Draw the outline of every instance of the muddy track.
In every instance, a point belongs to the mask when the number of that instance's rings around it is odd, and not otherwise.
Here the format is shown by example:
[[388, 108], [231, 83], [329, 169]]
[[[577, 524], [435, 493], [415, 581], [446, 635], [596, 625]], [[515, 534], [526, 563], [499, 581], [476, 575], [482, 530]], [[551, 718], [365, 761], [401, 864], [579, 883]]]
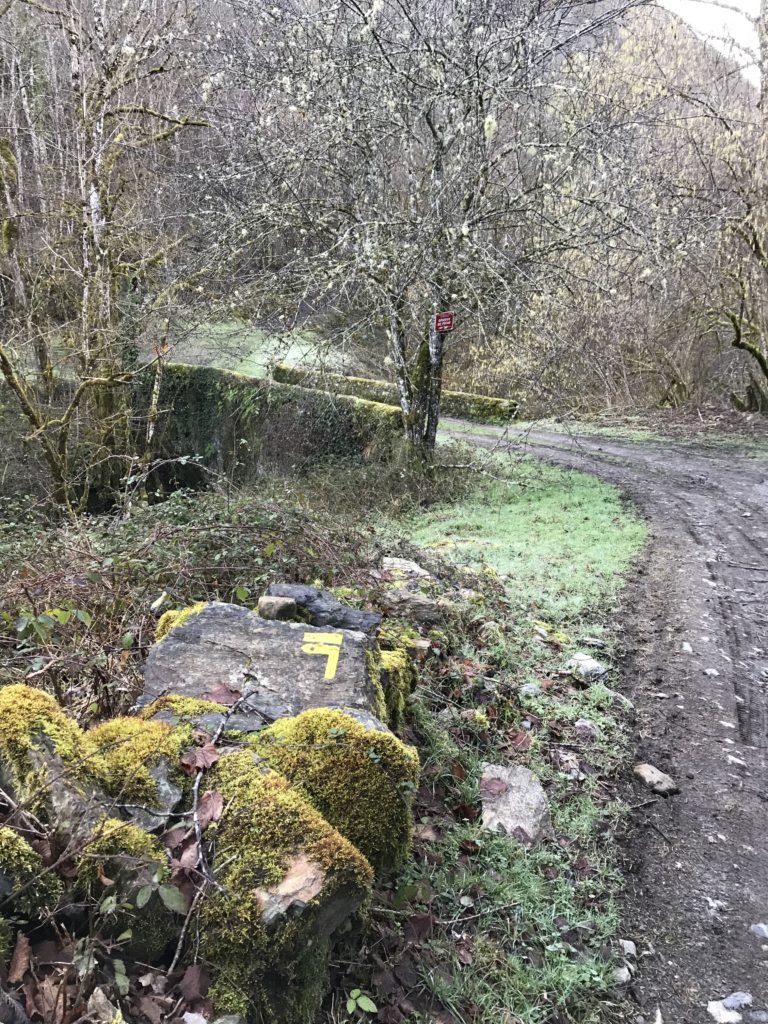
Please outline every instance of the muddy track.
[[[651, 541], [644, 563], [629, 588], [623, 615], [626, 692], [636, 706], [636, 760], [648, 761], [672, 775], [681, 787], [680, 795], [658, 800], [638, 785], [630, 792], [635, 828], [628, 850], [628, 895], [623, 911], [623, 935], [636, 941], [641, 960], [624, 1020], [654, 1024], [659, 1009], [664, 1024], [712, 1024], [706, 1004], [740, 990], [752, 994], [752, 1008], [742, 1011], [744, 1022], [768, 1019], [752, 1012], [768, 1010], [768, 939], [756, 937], [749, 928], [768, 919], [768, 462], [697, 444], [634, 442], [537, 432], [509, 437], [513, 448], [526, 447], [548, 461], [590, 472], [620, 486], [650, 519]], [[498, 446], [501, 431], [475, 427], [462, 437], [484, 447]]]

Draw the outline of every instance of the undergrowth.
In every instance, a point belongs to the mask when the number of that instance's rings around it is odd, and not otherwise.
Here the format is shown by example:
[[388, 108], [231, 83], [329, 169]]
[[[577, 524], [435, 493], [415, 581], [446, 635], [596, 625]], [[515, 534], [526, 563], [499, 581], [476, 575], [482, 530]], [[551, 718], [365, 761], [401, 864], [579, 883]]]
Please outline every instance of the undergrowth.
[[[624, 571], [630, 567], [644, 541], [645, 529], [615, 490], [591, 478], [526, 461], [504, 464], [496, 463], [498, 479], [485, 481], [461, 501], [431, 509], [428, 517], [411, 516], [399, 526], [408, 541], [424, 545], [424, 565], [437, 553], [454, 561], [455, 572], [473, 569], [476, 589], [442, 657], [429, 660], [411, 705], [411, 739], [420, 747], [423, 782], [416, 799], [416, 855], [397, 885], [379, 893], [370, 956], [376, 965], [369, 979], [363, 967], [351, 968], [356, 984], [370, 984], [382, 1021], [435, 1021], [468, 1024], [587, 1024], [602, 1018], [610, 1004], [617, 916], [615, 900], [621, 881], [615, 837], [624, 812], [615, 783], [626, 752], [625, 711], [615, 670], [589, 686], [564, 668], [573, 652], [590, 650], [609, 665], [616, 654], [612, 618]], [[552, 833], [531, 850], [480, 827], [482, 763], [525, 765], [543, 782], [550, 804]]]

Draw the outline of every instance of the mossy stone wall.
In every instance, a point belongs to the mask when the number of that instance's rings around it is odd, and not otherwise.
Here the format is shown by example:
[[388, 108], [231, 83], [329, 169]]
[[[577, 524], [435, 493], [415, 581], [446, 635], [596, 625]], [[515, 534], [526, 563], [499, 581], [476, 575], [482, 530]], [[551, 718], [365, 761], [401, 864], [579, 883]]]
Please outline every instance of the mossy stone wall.
[[[290, 367], [279, 363], [272, 372], [276, 382], [318, 389], [337, 395], [346, 395], [396, 406], [400, 405], [396, 384], [385, 381], [354, 377]], [[505, 423], [514, 418], [519, 404], [512, 400], [489, 396], [444, 390], [441, 397], [441, 414], [477, 422], [494, 423]]]
[[[388, 458], [404, 436], [400, 409], [353, 397], [336, 396], [290, 384], [267, 381], [224, 370], [180, 364], [166, 364], [162, 370], [158, 411], [153, 442], [153, 455], [157, 458], [197, 457], [198, 467], [185, 475], [201, 475], [200, 466], [242, 481], [254, 475], [260, 466], [288, 463], [301, 472], [321, 457], [361, 457], [372, 460]], [[147, 374], [139, 385], [135, 402], [137, 431], [144, 433], [154, 379]], [[183, 466], [175, 471], [184, 477]]]

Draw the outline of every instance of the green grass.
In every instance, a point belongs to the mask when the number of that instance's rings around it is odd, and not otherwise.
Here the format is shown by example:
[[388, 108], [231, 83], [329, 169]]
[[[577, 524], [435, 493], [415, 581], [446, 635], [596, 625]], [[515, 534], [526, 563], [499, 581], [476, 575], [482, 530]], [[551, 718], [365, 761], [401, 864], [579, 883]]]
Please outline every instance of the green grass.
[[267, 377], [271, 363], [279, 361], [292, 365], [323, 366], [334, 371], [343, 369], [341, 356], [323, 342], [319, 334], [311, 330], [298, 330], [277, 334], [232, 321], [221, 323], [211, 323], [200, 326], [174, 346], [172, 358], [176, 361], [228, 369], [260, 378]]
[[407, 527], [410, 539], [421, 546], [436, 549], [449, 558], [476, 568], [489, 565], [507, 580], [510, 598], [517, 607], [538, 608], [540, 617], [550, 619], [573, 618], [615, 596], [621, 585], [621, 575], [632, 563], [645, 537], [645, 527], [637, 516], [629, 513], [616, 489], [586, 474], [559, 469], [527, 458], [519, 463], [510, 478], [488, 482], [462, 503], [431, 510], [427, 521], [411, 520]]
[[[426, 782], [445, 812], [435, 811], [435, 799], [416, 806], [422, 824], [437, 829], [439, 840], [421, 847], [400, 885], [402, 914], [428, 912], [436, 922], [432, 936], [413, 953], [421, 979], [420, 1000], [437, 1002], [463, 1024], [561, 1024], [605, 1021], [615, 960], [605, 954], [619, 927], [616, 899], [622, 883], [616, 838], [624, 813], [613, 786], [628, 754], [623, 706], [614, 689], [621, 684], [615, 669], [602, 681], [580, 688], [561, 669], [587, 636], [603, 640], [597, 656], [610, 665], [616, 648], [611, 622], [625, 573], [637, 559], [647, 537], [644, 523], [622, 500], [617, 490], [591, 477], [525, 459], [507, 469], [505, 480], [484, 481], [467, 497], [401, 524], [409, 539], [475, 571], [488, 582], [484, 598], [454, 632], [449, 659], [429, 665], [411, 709]], [[502, 836], [490, 835], [457, 808], [479, 806], [478, 784], [484, 762], [524, 764], [542, 781], [549, 799], [553, 834], [531, 851]], [[578, 719], [590, 719], [600, 732], [596, 740], [584, 743], [573, 728]], [[527, 750], [510, 748], [509, 736], [527, 736]], [[537, 694], [521, 695], [522, 683], [544, 684]], [[489, 633], [481, 628], [490, 620], [499, 625]]]

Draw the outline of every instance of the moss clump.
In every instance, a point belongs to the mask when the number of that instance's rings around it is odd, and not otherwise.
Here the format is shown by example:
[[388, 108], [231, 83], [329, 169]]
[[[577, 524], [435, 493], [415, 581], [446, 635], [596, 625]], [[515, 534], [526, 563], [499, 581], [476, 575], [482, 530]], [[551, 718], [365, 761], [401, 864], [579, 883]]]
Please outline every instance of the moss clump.
[[172, 695], [163, 695], [141, 710], [139, 717], [144, 720], [148, 720], [163, 712], [170, 714], [179, 719], [193, 721], [210, 714], [225, 714], [228, 709], [223, 705], [208, 700]]
[[[15, 913], [31, 917], [38, 916], [45, 909], [53, 909], [62, 895], [63, 887], [61, 880], [51, 871], [46, 873], [42, 859], [38, 853], [20, 836], [11, 828], [2, 825], [0, 829], [0, 873], [10, 879], [12, 886], [10, 898]], [[3, 938], [10, 937], [3, 934]]]
[[291, 782], [333, 826], [363, 853], [377, 872], [388, 873], [400, 867], [409, 855], [412, 833], [411, 797], [420, 776], [417, 752], [390, 733], [371, 730], [343, 712], [335, 709], [312, 709], [293, 718], [281, 719], [252, 738], [250, 743], [272, 767], [288, 778]]
[[194, 604], [183, 609], [175, 610], [169, 610], [162, 615], [158, 621], [155, 632], [155, 636], [156, 642], [164, 639], [171, 630], [180, 626], [184, 623], [191, 617], [202, 611], [208, 604], [208, 602], [202, 601]]
[[[297, 964], [324, 974], [327, 968], [327, 945], [324, 949], [321, 911], [336, 897], [357, 906], [367, 899], [372, 883], [372, 870], [362, 854], [332, 828], [282, 777], [270, 771], [249, 749], [223, 756], [212, 773], [213, 786], [223, 795], [227, 812], [218, 827], [217, 862], [223, 866], [217, 876], [222, 886], [201, 903], [200, 915], [201, 953], [218, 973], [210, 994], [217, 1013], [240, 1013], [260, 1020], [305, 1023], [311, 1017], [301, 1005], [303, 995], [294, 984]], [[321, 895], [309, 901], [300, 917], [282, 921], [267, 934], [259, 894], [282, 881], [291, 863], [299, 854], [320, 865], [325, 873]]]
[[121, 892], [131, 888], [142, 869], [163, 865], [166, 858], [157, 839], [137, 826], [121, 820], [108, 818], [103, 820], [83, 851], [79, 860], [75, 886], [78, 891], [91, 893], [101, 875], [114, 880], [119, 877], [122, 881]]
[[65, 765], [71, 778], [79, 781], [98, 773], [101, 766], [85, 738], [85, 734], [76, 723], [69, 719], [53, 697], [41, 691], [22, 684], [14, 684], [0, 688], [0, 760], [8, 774], [15, 793], [34, 811], [44, 807], [48, 794], [45, 769], [34, 755], [35, 751], [54, 753]]
[[389, 720], [388, 715], [386, 698], [381, 681], [380, 666], [380, 653], [378, 648], [366, 650], [365, 655], [367, 672], [373, 688], [376, 702], [376, 716], [383, 722], [388, 724]]
[[[156, 806], [157, 784], [150, 774], [150, 770], [164, 757], [173, 766], [178, 765], [181, 754], [191, 741], [191, 729], [187, 726], [175, 728], [170, 724], [162, 721], [146, 721], [136, 718], [117, 718], [103, 723], [86, 733], [87, 740], [99, 759], [99, 781], [108, 794], [136, 803]], [[180, 783], [182, 773], [178, 771]]]
[[380, 652], [380, 676], [386, 702], [388, 721], [393, 730], [399, 729], [402, 723], [407, 698], [417, 681], [417, 672], [407, 652], [403, 649]]

